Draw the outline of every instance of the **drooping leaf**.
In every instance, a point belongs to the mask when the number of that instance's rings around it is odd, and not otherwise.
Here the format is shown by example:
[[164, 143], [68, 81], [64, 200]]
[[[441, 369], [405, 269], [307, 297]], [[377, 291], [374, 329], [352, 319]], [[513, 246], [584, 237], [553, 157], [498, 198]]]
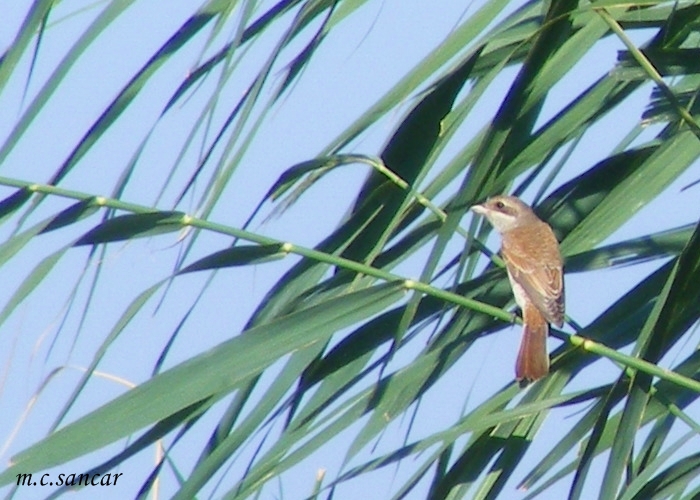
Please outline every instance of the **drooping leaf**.
[[[220, 397], [242, 381], [264, 369], [284, 354], [322, 340], [341, 328], [375, 314], [401, 297], [402, 284], [383, 284], [368, 290], [363, 290], [293, 314], [240, 335], [171, 369], [117, 398], [74, 423], [57, 431], [13, 459], [13, 466], [0, 475], [0, 484], [7, 484], [14, 479], [17, 471], [30, 472], [60, 464], [136, 432], [144, 427], [209, 397]], [[89, 440], [83, 440], [82, 446], [76, 446], [76, 437], [87, 435], [94, 436]]]
[[235, 266], [241, 266], [258, 264], [283, 258], [288, 255], [283, 248], [283, 244], [276, 244], [274, 245], [252, 245], [238, 246], [216, 252], [189, 265], [180, 271], [179, 274], [183, 274], [198, 271], [218, 269]]
[[89, 231], [76, 241], [75, 246], [91, 245], [121, 241], [133, 238], [146, 237], [178, 231], [184, 227], [183, 222], [184, 213], [179, 212], [154, 212], [141, 214], [131, 214], [115, 217], [108, 220]]

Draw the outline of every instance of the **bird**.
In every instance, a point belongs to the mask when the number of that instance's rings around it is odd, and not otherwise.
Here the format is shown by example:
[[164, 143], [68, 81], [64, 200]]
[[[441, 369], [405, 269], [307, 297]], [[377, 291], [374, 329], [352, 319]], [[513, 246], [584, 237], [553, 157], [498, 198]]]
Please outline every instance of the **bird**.
[[551, 227], [539, 218], [528, 205], [515, 196], [500, 195], [489, 198], [486, 202], [472, 206], [471, 210], [477, 214], [484, 216], [501, 235], [501, 254], [505, 264], [511, 288], [516, 302], [522, 312], [523, 322], [523, 333], [515, 368], [516, 380], [535, 381], [549, 374], [549, 359], [546, 343], [550, 323], [562, 328], [564, 322], [565, 304], [563, 264], [558, 241]]

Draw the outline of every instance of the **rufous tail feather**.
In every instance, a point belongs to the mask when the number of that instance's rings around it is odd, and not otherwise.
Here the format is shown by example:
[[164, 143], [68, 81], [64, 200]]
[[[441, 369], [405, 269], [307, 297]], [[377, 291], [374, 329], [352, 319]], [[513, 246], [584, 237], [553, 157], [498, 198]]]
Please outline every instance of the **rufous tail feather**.
[[523, 310], [523, 319], [524, 323], [523, 334], [517, 359], [516, 366], [516, 378], [519, 380], [526, 379], [534, 381], [547, 375], [549, 371], [549, 358], [547, 350], [546, 342], [548, 334], [548, 324], [544, 317], [534, 305], [530, 303]]

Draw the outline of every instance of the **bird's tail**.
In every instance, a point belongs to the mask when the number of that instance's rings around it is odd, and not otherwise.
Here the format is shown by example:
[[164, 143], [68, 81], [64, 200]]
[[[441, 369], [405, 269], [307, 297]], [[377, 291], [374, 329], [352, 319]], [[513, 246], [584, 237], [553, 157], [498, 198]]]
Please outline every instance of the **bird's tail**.
[[534, 304], [528, 303], [523, 310], [523, 321], [524, 323], [523, 334], [516, 364], [516, 378], [519, 380], [526, 379], [534, 381], [547, 375], [549, 371], [549, 358], [546, 345], [546, 341], [549, 329], [547, 321]]

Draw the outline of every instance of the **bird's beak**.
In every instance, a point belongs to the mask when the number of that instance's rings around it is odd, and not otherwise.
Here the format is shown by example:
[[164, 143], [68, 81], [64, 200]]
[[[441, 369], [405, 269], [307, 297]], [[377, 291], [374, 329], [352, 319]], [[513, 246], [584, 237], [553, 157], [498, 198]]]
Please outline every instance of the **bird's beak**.
[[485, 215], [488, 211], [488, 209], [484, 206], [480, 204], [478, 204], [471, 207], [470, 206], [470, 210], [480, 215]]

